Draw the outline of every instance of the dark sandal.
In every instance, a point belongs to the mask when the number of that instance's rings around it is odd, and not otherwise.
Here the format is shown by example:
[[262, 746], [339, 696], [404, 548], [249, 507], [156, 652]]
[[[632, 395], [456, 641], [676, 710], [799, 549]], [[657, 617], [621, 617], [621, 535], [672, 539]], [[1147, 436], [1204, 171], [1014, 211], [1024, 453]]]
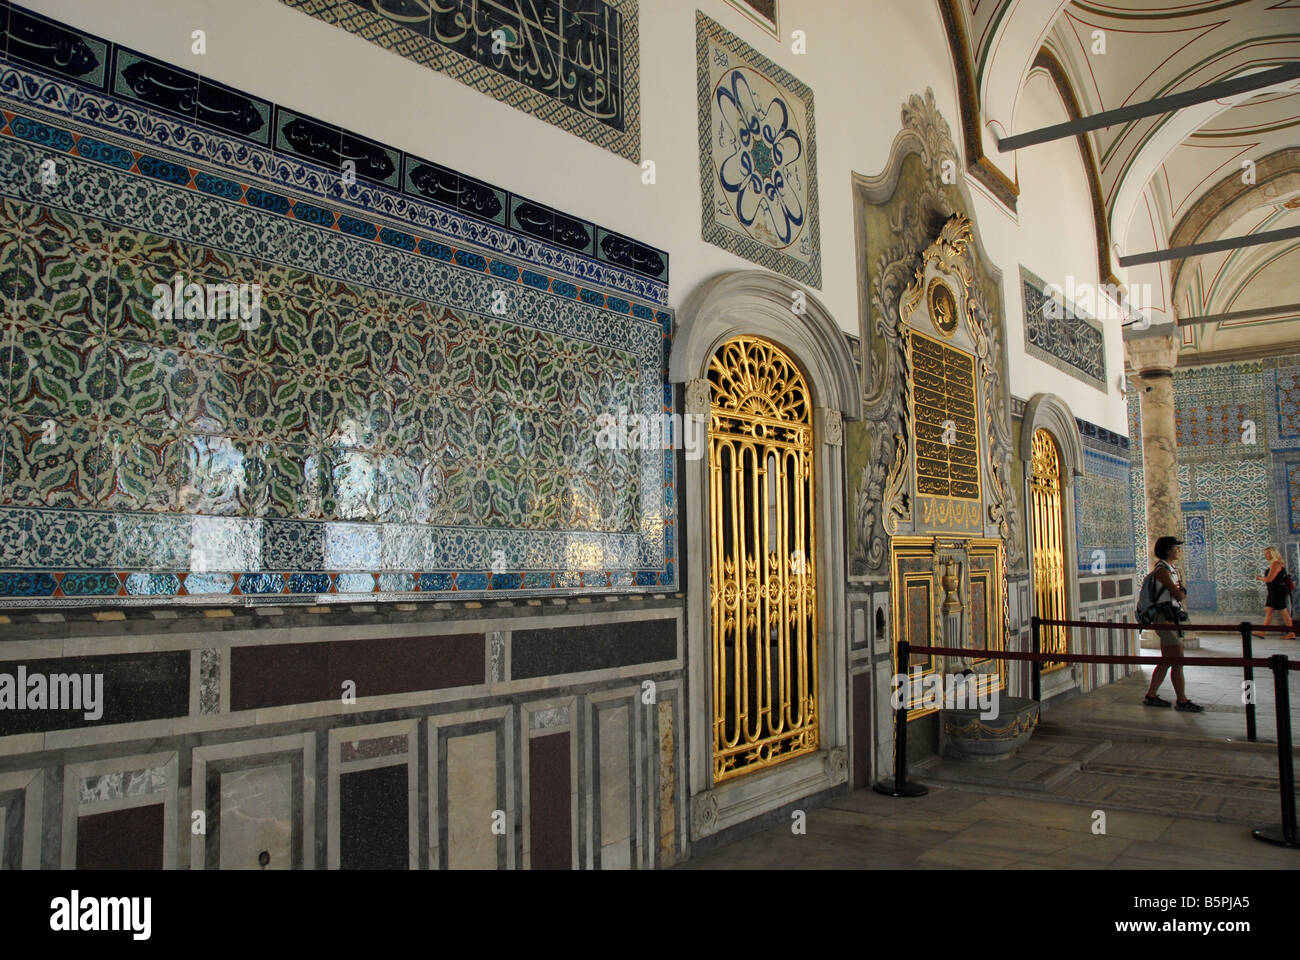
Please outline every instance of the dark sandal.
[[1191, 712], [1203, 712], [1205, 708], [1189, 700], [1187, 701], [1176, 704], [1176, 709], [1180, 711]]
[[1163, 707], [1167, 707], [1171, 706], [1170, 702], [1158, 696], [1151, 696], [1149, 695], [1144, 697], [1143, 704], [1147, 706]]

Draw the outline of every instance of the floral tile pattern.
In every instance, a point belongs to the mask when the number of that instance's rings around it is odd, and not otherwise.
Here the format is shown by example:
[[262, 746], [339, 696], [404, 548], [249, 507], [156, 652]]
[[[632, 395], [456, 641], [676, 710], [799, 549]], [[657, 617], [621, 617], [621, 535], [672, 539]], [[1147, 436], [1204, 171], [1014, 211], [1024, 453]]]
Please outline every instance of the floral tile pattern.
[[[0, 595], [7, 604], [197, 601], [225, 595], [417, 594], [661, 588], [675, 584], [673, 458], [656, 451], [597, 449], [595, 424], [603, 412], [665, 413], [665, 375], [673, 316], [659, 307], [659, 283], [475, 229], [445, 247], [410, 203], [398, 227], [383, 225], [397, 207], [356, 217], [295, 159], [234, 171], [212, 161], [220, 135], [188, 126], [168, 105], [85, 90], [53, 64], [0, 63], [0, 289], [8, 318], [0, 345]], [[213, 310], [212, 289], [245, 283], [261, 297], [251, 315]], [[254, 138], [227, 142], [226, 158], [262, 148]], [[572, 265], [577, 283], [556, 275]], [[127, 112], [133, 121], [104, 130]], [[41, 178], [53, 157], [57, 176]]]
[[697, 60], [703, 239], [815, 288], [821, 287], [821, 270], [813, 97], [811, 89], [697, 10]]

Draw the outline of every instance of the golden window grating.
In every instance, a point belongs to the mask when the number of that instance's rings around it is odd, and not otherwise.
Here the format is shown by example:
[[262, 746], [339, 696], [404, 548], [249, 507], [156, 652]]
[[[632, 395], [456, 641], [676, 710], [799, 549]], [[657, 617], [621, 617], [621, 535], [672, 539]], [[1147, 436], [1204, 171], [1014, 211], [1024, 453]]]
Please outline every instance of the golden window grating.
[[736, 338], [724, 344], [712, 358], [708, 376], [712, 386], [709, 449], [711, 536], [710, 603], [712, 616], [714, 783], [771, 766], [819, 748], [817, 620], [816, 616], [812, 408], [805, 380], [790, 358], [775, 344], [756, 338]]
[[[1056, 443], [1047, 431], [1040, 428], [1034, 432], [1032, 443], [1032, 471], [1031, 475], [1033, 575], [1036, 614], [1043, 619], [1066, 619], [1061, 461]], [[1040, 626], [1041, 651], [1045, 653], [1068, 653], [1068, 628], [1061, 626]], [[1062, 662], [1043, 661], [1043, 671], [1054, 670], [1067, 666]]]

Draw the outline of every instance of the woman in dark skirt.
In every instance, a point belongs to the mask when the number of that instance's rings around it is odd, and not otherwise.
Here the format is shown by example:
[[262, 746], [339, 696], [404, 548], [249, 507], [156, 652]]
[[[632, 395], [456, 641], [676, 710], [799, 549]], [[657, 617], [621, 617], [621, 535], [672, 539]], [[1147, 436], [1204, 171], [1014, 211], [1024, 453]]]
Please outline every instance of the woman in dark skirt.
[[[1286, 572], [1280, 552], [1274, 547], [1269, 546], [1264, 552], [1270, 564], [1266, 575], [1255, 577], [1267, 585], [1266, 610], [1264, 625], [1269, 625], [1275, 612], [1279, 613], [1283, 622], [1289, 627], [1295, 628], [1289, 610], [1290, 592], [1284, 583]], [[1285, 636], [1281, 639], [1297, 639], [1294, 630]]]

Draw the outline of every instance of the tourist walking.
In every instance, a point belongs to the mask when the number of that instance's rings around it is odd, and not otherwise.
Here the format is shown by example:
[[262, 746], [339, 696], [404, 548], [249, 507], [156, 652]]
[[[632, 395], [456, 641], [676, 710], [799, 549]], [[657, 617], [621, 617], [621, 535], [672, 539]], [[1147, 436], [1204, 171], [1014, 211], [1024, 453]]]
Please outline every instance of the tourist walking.
[[[1275, 612], [1281, 615], [1282, 621], [1286, 626], [1294, 628], [1294, 624], [1289, 610], [1290, 598], [1294, 583], [1286, 569], [1280, 552], [1276, 547], [1270, 546], [1265, 549], [1265, 556], [1270, 565], [1265, 575], [1254, 577], [1267, 585], [1263, 626], [1269, 626]], [[1284, 635], [1281, 639], [1297, 639], [1293, 628], [1291, 633]]]
[[[1149, 589], [1157, 615], [1155, 622], [1179, 623], [1185, 618], [1182, 612], [1182, 602], [1186, 600], [1187, 593], [1181, 586], [1178, 573], [1171, 563], [1179, 558], [1182, 541], [1170, 536], [1163, 536], [1156, 541], [1154, 552], [1157, 562], [1151, 576], [1154, 582], [1148, 587], [1144, 584], [1144, 593]], [[1150, 685], [1143, 703], [1148, 706], [1167, 707], [1172, 705], [1157, 694], [1167, 672], [1171, 675], [1178, 710], [1190, 712], [1202, 712], [1204, 708], [1187, 698], [1182, 664], [1176, 662], [1171, 666], [1163, 662], [1155, 668]], [[1183, 658], [1182, 630], [1157, 630], [1163, 656], [1176, 660]]]

